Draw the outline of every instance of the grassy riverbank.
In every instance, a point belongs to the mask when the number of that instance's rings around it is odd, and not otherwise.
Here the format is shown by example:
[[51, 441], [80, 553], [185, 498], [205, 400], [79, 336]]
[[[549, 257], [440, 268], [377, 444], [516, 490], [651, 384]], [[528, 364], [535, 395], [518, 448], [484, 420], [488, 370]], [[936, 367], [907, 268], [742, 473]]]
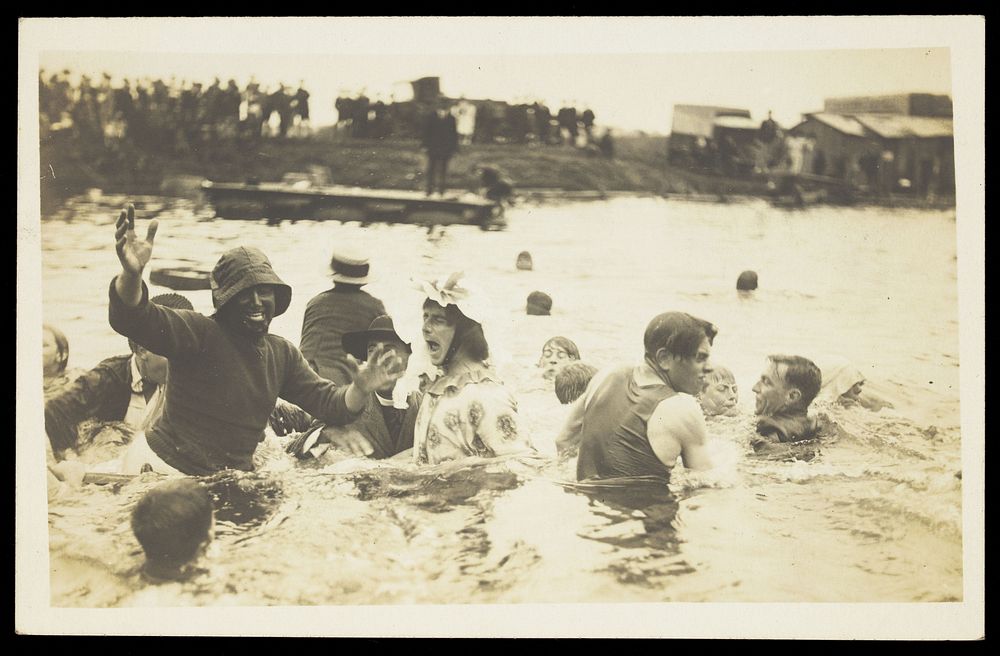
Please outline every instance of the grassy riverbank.
[[[425, 159], [417, 141], [366, 141], [338, 139], [328, 131], [308, 139], [265, 139], [256, 144], [224, 144], [179, 155], [128, 149], [111, 154], [103, 150], [84, 154], [67, 136], [48, 139], [41, 144], [41, 189], [43, 205], [50, 205], [92, 187], [115, 193], [182, 195], [195, 189], [202, 178], [221, 182], [280, 181], [286, 173], [307, 172], [317, 167], [328, 174], [330, 183], [364, 187], [419, 190], [423, 188]], [[617, 138], [613, 160], [570, 147], [515, 145], [464, 145], [450, 163], [448, 185], [452, 188], [475, 188], [475, 166], [489, 164], [502, 170], [519, 191], [558, 190], [573, 192], [621, 192], [719, 197], [734, 195], [764, 196], [770, 194], [763, 181], [733, 179], [696, 173], [670, 166], [667, 162], [667, 136], [625, 136]]]

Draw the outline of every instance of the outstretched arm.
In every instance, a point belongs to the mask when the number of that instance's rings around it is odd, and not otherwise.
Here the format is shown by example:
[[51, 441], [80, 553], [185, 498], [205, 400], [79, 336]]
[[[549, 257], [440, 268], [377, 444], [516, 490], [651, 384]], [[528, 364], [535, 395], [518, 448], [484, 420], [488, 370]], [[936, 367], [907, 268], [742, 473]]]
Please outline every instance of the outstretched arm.
[[120, 299], [128, 306], [135, 307], [141, 302], [142, 296], [141, 280], [143, 270], [150, 260], [154, 239], [159, 225], [155, 219], [150, 222], [145, 240], [140, 238], [135, 234], [135, 215], [134, 206], [130, 203], [121, 212], [116, 222], [115, 240], [118, 257], [123, 271], [115, 278], [115, 290]]

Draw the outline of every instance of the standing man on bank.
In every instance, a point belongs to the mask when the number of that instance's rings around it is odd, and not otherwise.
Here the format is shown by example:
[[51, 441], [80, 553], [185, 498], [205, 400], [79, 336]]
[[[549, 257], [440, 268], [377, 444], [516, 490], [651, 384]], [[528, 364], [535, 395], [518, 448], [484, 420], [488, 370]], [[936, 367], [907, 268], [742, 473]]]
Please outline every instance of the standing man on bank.
[[428, 158], [426, 177], [427, 181], [426, 193], [430, 197], [436, 188], [439, 195], [444, 195], [446, 188], [446, 176], [449, 160], [458, 150], [458, 131], [455, 117], [450, 113], [443, 97], [439, 97], [435, 110], [426, 119], [423, 130], [422, 143]]

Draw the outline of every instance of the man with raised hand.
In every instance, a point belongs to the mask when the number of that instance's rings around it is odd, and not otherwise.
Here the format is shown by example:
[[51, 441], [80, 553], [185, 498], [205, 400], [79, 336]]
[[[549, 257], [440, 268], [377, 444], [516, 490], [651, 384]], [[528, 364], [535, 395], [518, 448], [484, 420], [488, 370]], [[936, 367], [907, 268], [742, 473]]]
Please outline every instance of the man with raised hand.
[[264, 436], [264, 428], [279, 396], [329, 424], [342, 425], [358, 419], [372, 393], [401, 376], [404, 368], [395, 352], [381, 348], [353, 373], [353, 383], [343, 388], [316, 375], [292, 342], [268, 332], [271, 320], [288, 309], [292, 289], [277, 276], [264, 252], [252, 247], [238, 247], [223, 253], [211, 274], [212, 299], [216, 312], [209, 317], [193, 311], [175, 310], [151, 304], [141, 274], [150, 260], [158, 224], [152, 220], [144, 240], [136, 235], [134, 209], [130, 203], [120, 214], [116, 223], [116, 248], [122, 270], [111, 283], [109, 317], [112, 328], [147, 349], [169, 359], [170, 379], [162, 415], [145, 433], [136, 436], [123, 462], [124, 473], [136, 473], [148, 466], [158, 472], [203, 475], [226, 469], [252, 470], [254, 449]]

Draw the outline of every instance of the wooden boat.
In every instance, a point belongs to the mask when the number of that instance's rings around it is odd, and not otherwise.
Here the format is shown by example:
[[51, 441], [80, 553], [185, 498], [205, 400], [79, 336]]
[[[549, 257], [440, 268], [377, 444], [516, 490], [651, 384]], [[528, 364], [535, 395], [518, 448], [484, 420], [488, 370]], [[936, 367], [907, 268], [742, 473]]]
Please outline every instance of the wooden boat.
[[429, 197], [417, 191], [371, 189], [333, 185], [312, 185], [308, 183], [224, 183], [204, 181], [201, 188], [219, 217], [229, 219], [267, 219], [272, 220], [295, 219], [404, 223], [429, 226], [436, 225], [476, 225], [485, 230], [502, 229], [505, 225], [502, 205], [474, 195]]
[[158, 268], [150, 270], [150, 283], [180, 291], [206, 290], [211, 288], [210, 279], [211, 272], [201, 269], [186, 267], [170, 267], [166, 268]]

